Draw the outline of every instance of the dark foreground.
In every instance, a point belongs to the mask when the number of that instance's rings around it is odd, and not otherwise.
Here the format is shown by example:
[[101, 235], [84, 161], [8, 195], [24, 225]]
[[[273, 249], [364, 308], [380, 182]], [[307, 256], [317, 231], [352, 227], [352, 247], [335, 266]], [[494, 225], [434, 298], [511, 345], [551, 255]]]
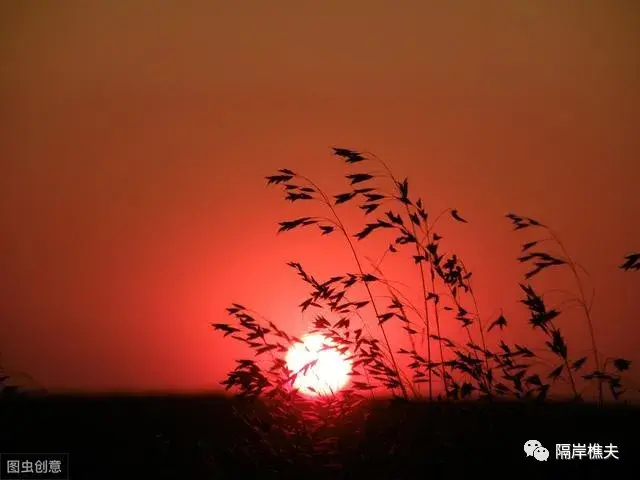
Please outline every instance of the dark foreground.
[[[599, 478], [627, 470], [626, 478], [640, 467], [639, 407], [611, 407], [604, 409], [589, 405], [461, 404], [376, 404], [360, 432], [347, 432], [339, 455], [331, 459], [315, 457], [303, 462], [274, 457], [264, 449], [248, 450], [246, 445], [258, 437], [233, 416], [233, 400], [213, 396], [89, 397], [45, 397], [0, 401], [0, 453], [21, 452], [64, 452], [69, 454], [70, 478], [84, 480], [140, 478], [147, 479], [289, 478], [386, 478], [390, 479], [433, 478], [466, 478], [489, 472], [493, 478]], [[555, 459], [556, 444], [591, 444], [617, 446], [619, 460]], [[544, 462], [526, 456], [523, 447], [527, 440], [537, 440], [551, 452], [548, 461]]]

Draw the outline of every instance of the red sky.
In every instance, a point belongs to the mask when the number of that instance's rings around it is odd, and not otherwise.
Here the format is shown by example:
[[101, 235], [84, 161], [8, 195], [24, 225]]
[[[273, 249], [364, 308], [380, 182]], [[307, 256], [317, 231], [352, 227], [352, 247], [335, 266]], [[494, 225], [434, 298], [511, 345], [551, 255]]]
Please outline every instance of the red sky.
[[[265, 188], [263, 177], [285, 166], [312, 176], [334, 193], [343, 188], [343, 166], [329, 155], [333, 145], [373, 151], [390, 163], [399, 177], [408, 176], [433, 213], [454, 205], [470, 222], [443, 227], [444, 234], [474, 272], [481, 313], [489, 317], [503, 309], [514, 325], [525, 322], [517, 282], [525, 271], [515, 260], [524, 237], [513, 233], [503, 215], [511, 210], [544, 220], [559, 232], [573, 256], [589, 270], [598, 293], [594, 309], [599, 347], [605, 354], [626, 356], [638, 363], [638, 273], [617, 270], [623, 255], [640, 248], [638, 177], [640, 142], [640, 9], [635, 2], [491, 2], [278, 1], [195, 2], [190, 1], [2, 2], [0, 9], [0, 158], [1, 231], [0, 350], [8, 368], [26, 371], [50, 389], [190, 390], [216, 387], [239, 354], [208, 323], [226, 320], [224, 309], [232, 300], [253, 307], [293, 331], [302, 333], [312, 319], [296, 310], [307, 291], [284, 262], [298, 259], [320, 276], [355, 270], [341, 242], [294, 234], [276, 237], [277, 222], [300, 213], [282, 200], [279, 191]], [[562, 323], [577, 351], [589, 348], [582, 317], [569, 311]], [[537, 285], [565, 289], [567, 276], [544, 276]], [[514, 327], [521, 341], [538, 341], [526, 328]], [[413, 268], [400, 279], [417, 286]]]

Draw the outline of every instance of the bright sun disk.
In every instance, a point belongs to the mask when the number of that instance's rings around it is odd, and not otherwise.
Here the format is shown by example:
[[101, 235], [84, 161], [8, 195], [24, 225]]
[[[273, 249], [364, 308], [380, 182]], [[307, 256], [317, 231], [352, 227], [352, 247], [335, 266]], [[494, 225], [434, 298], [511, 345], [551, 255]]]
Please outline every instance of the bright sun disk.
[[[301, 338], [302, 342], [292, 345], [286, 356], [287, 368], [294, 373], [299, 372], [293, 386], [303, 393], [313, 396], [335, 393], [345, 386], [348, 382], [351, 371], [351, 361], [343, 354], [336, 349], [333, 341], [320, 334], [310, 334]], [[317, 359], [316, 364], [303, 372], [304, 366]]]

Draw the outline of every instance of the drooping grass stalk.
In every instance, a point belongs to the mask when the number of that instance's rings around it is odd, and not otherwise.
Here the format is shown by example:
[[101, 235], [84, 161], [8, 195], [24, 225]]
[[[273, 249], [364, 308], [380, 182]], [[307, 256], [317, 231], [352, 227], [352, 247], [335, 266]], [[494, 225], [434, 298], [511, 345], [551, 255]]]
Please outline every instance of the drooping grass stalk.
[[[573, 275], [577, 285], [580, 297], [580, 304], [584, 312], [587, 323], [593, 350], [594, 361], [596, 368], [596, 370], [601, 372], [601, 365], [598, 350], [596, 343], [592, 317], [590, 309], [587, 305], [586, 297], [584, 291], [582, 281], [577, 271], [576, 266], [560, 238], [548, 227], [544, 227], [561, 249], [568, 265]], [[602, 378], [597, 378], [598, 388], [598, 400], [600, 405], [602, 405], [604, 400], [602, 384]]]
[[[298, 175], [298, 177], [308, 182], [322, 197], [324, 201], [334, 216], [336, 222], [344, 236], [348, 244], [353, 256], [360, 274], [364, 276], [364, 270], [351, 238], [348, 233], [347, 230], [329, 199], [322, 189], [306, 176]], [[379, 322], [380, 314], [372, 292], [367, 282], [363, 282], [376, 317], [376, 319], [381, 331], [402, 392], [403, 398], [408, 399], [408, 394], [405, 386], [402, 380], [397, 362], [389, 341], [386, 331], [383, 324]]]

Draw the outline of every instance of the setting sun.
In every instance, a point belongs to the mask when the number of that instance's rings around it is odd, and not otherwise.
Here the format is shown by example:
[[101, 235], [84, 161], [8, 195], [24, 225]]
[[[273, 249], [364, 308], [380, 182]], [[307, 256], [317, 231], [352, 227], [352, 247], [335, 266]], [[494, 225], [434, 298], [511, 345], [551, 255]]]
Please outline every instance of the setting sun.
[[[287, 368], [294, 373], [299, 372], [294, 384], [295, 388], [308, 395], [325, 395], [337, 392], [347, 384], [351, 370], [351, 363], [347, 356], [336, 350], [334, 342], [319, 334], [311, 334], [303, 337], [301, 342], [293, 345], [289, 350], [286, 357]], [[315, 364], [304, 370], [306, 365], [314, 360]]]

